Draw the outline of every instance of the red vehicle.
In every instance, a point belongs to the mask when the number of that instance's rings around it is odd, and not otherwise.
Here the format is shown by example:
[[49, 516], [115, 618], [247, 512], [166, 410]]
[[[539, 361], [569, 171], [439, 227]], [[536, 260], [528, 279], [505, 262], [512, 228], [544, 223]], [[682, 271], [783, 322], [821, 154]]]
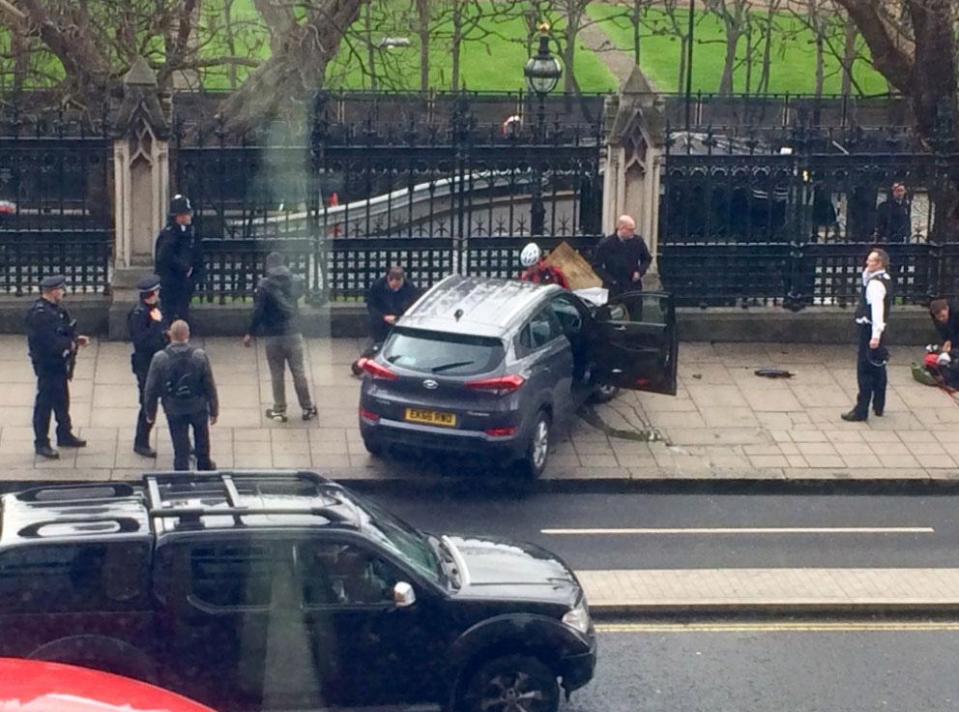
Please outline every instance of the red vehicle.
[[214, 712], [210, 708], [152, 685], [105, 672], [56, 663], [8, 658], [0, 658], [0, 712], [113, 712]]

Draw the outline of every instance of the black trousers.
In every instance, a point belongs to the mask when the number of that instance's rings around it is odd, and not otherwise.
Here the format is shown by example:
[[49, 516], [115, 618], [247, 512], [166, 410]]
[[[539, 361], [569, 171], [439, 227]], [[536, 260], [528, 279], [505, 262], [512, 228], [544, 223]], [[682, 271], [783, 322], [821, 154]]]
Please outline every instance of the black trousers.
[[189, 323], [189, 309], [192, 296], [192, 289], [180, 287], [173, 287], [162, 284], [160, 293], [161, 307], [161, 311], [170, 324], [179, 318]]
[[58, 440], [64, 440], [72, 434], [72, 425], [69, 413], [69, 391], [66, 373], [42, 373], [37, 373], [38, 379], [38, 385], [33, 414], [33, 424], [35, 435], [35, 447], [50, 446], [49, 432], [51, 413], [55, 414], [57, 425], [56, 431]]
[[133, 371], [137, 379], [140, 409], [138, 415], [134, 445], [148, 447], [152, 428], [152, 424], [148, 421], [144, 405], [144, 395], [146, 380], [148, 371], [142, 370]]
[[857, 376], [859, 390], [855, 410], [856, 414], [862, 417], [868, 417], [870, 401], [874, 410], [880, 412], [884, 411], [887, 382], [887, 370], [885, 365], [877, 366], [870, 362], [871, 324], [866, 324], [858, 324], [859, 334]]
[[214, 470], [210, 456], [209, 413], [205, 410], [183, 415], [172, 415], [167, 412], [167, 419], [170, 431], [174, 452], [174, 471], [185, 471], [190, 469], [190, 456], [191, 446], [189, 431], [192, 426], [198, 470]]

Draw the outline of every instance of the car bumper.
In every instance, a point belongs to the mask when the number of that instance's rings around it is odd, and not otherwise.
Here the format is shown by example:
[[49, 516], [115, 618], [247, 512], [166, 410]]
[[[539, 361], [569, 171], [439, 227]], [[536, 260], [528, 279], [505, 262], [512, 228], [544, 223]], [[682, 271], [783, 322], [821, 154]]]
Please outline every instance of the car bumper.
[[507, 463], [520, 457], [525, 450], [524, 443], [519, 434], [507, 437], [494, 437], [480, 431], [469, 431], [414, 424], [382, 418], [373, 424], [361, 417], [359, 421], [361, 433], [363, 438], [381, 445], [405, 449], [417, 449], [464, 454], [481, 455], [485, 458], [494, 460], [498, 463]]
[[568, 694], [584, 686], [592, 680], [595, 670], [597, 654], [597, 645], [595, 637], [591, 638], [589, 652], [565, 656], [561, 662], [561, 674], [563, 687]]

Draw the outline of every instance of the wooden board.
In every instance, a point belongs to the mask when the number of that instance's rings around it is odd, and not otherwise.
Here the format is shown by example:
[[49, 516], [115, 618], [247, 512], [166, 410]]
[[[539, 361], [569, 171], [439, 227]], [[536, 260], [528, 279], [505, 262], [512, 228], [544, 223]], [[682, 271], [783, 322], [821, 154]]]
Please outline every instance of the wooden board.
[[562, 241], [547, 257], [546, 262], [561, 269], [569, 281], [571, 290], [583, 289], [597, 287], [602, 287], [602, 281], [596, 274], [587, 260], [567, 243]]

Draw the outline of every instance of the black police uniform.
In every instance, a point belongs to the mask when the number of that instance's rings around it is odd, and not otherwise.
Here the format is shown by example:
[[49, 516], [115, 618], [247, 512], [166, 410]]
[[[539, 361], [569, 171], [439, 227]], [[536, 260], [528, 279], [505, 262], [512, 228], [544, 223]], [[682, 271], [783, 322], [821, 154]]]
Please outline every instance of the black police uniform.
[[167, 331], [170, 323], [164, 318], [157, 322], [151, 315], [154, 309], [158, 310], [159, 306], [146, 303], [145, 298], [151, 293], [160, 289], [160, 280], [158, 275], [151, 275], [139, 281], [137, 287], [140, 293], [139, 303], [129, 312], [127, 320], [129, 333], [134, 349], [131, 359], [132, 370], [137, 379], [140, 409], [138, 415], [134, 447], [136, 451], [152, 455], [149, 442], [152, 425], [148, 420], [144, 402], [144, 394], [147, 376], [153, 356], [167, 345]]
[[[33, 414], [34, 442], [37, 451], [50, 448], [49, 431], [51, 412], [55, 414], [57, 425], [56, 429], [58, 445], [66, 447], [77, 446], [83, 442], [72, 434], [72, 426], [69, 410], [69, 394], [68, 381], [71, 377], [78, 345], [77, 340], [76, 324], [65, 308], [41, 297], [30, 308], [25, 319], [30, 357], [38, 380], [38, 385]], [[41, 283], [41, 288], [45, 290], [61, 288], [65, 285], [65, 278], [58, 276], [45, 278]], [[51, 452], [48, 456], [57, 456]]]
[[193, 212], [189, 202], [184, 196], [176, 195], [171, 202], [169, 223], [157, 236], [155, 253], [156, 269], [161, 281], [161, 307], [163, 312], [171, 322], [178, 319], [189, 321], [189, 308], [195, 286], [202, 276], [202, 257], [192, 226], [178, 225], [175, 220], [176, 215]]
[[[858, 331], [857, 379], [859, 388], [856, 405], [851, 413], [856, 419], [865, 420], [868, 416], [870, 401], [876, 415], [882, 415], [884, 411], [887, 382], [887, 369], [888, 351], [885, 345], [885, 340], [892, 301], [892, 281], [888, 273], [884, 271], [870, 277], [862, 287], [855, 315]], [[876, 349], [869, 348], [872, 337], [871, 308], [866, 299], [868, 286], [873, 281], [880, 281], [885, 288], [885, 295], [883, 299], [883, 320], [887, 326], [880, 336], [880, 346]]]

